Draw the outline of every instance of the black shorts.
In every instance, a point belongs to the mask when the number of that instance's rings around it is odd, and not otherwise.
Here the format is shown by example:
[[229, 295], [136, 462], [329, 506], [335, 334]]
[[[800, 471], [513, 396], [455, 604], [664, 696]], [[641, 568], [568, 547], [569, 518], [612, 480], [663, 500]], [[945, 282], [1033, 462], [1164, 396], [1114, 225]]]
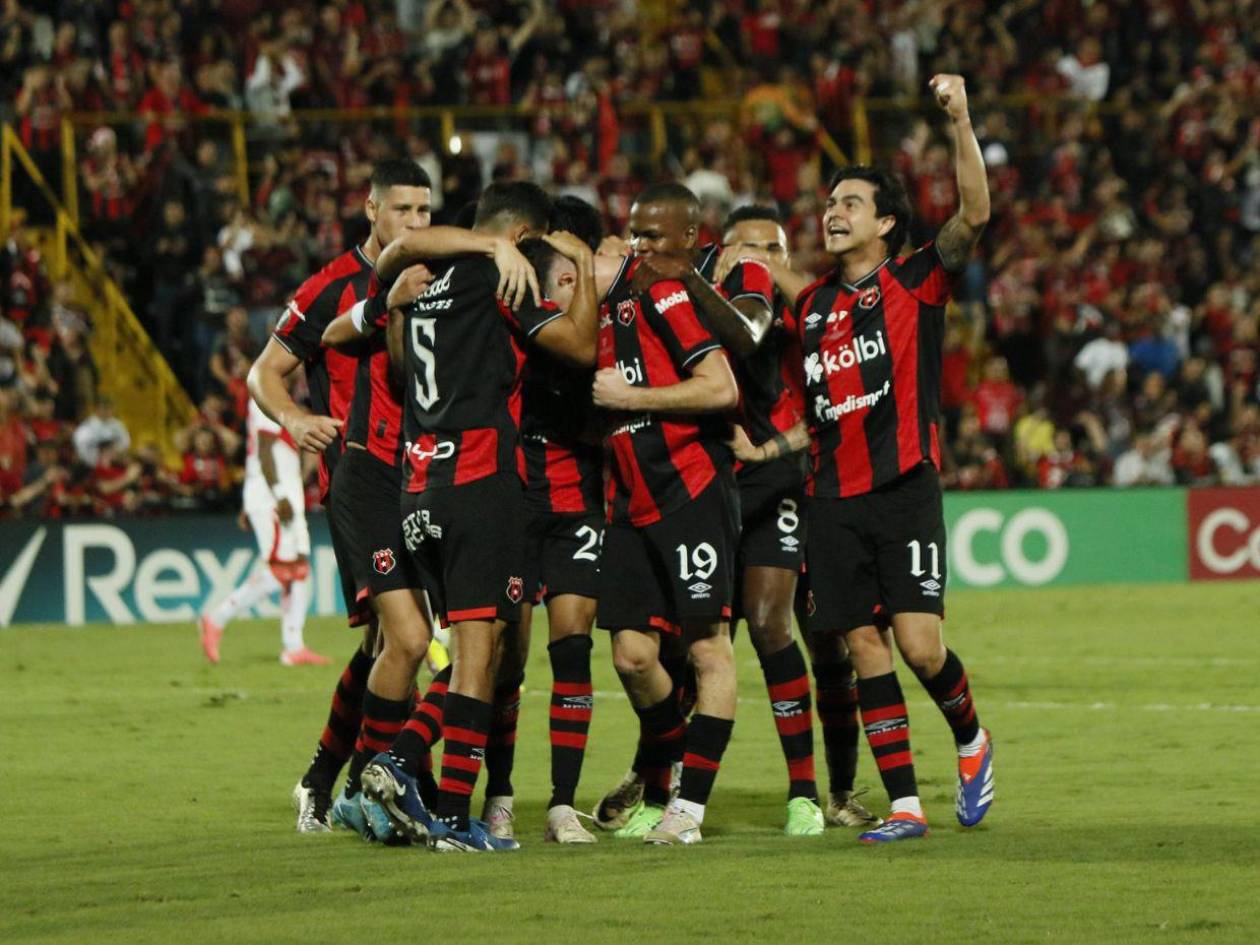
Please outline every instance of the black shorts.
[[740, 571], [749, 567], [773, 567], [798, 572], [805, 558], [806, 529], [804, 477], [798, 460], [789, 459], [747, 467], [741, 470], [737, 478], [740, 500], [742, 523], [737, 566]]
[[[372, 596], [395, 590], [420, 588], [421, 582], [404, 548], [398, 502], [401, 485], [401, 471], [364, 450], [349, 446], [337, 463], [331, 489], [332, 501], [330, 521], [344, 591], [348, 570], [360, 623], [368, 614], [368, 601]], [[356, 625], [353, 613], [351, 625]]]
[[592, 599], [596, 597], [600, 558], [604, 529], [603, 515], [598, 513], [558, 513], [538, 511], [530, 514], [525, 539], [527, 570], [526, 581], [527, 601], [536, 604], [562, 594], [575, 594]]
[[517, 620], [526, 594], [524, 491], [516, 473], [499, 473], [462, 485], [432, 488], [420, 493], [402, 494], [403, 534], [435, 613], [444, 625], [473, 620]]
[[811, 631], [848, 630], [878, 623], [879, 617], [909, 612], [943, 614], [946, 577], [946, 539], [940, 478], [935, 468], [926, 463], [868, 494], [841, 499], [812, 497], [809, 503], [808, 592], [812, 596], [814, 612], [808, 616]]
[[325, 499], [331, 543], [338, 570], [340, 584], [348, 620], [348, 625], [352, 628], [362, 626], [369, 622], [371, 616], [366, 597], [362, 600], [358, 599], [351, 563], [353, 556], [348, 538], [343, 533], [334, 514], [334, 498], [330, 489]]
[[680, 633], [683, 620], [721, 620], [730, 618], [739, 530], [739, 498], [732, 474], [722, 473], [695, 499], [651, 525], [640, 527], [627, 523], [612, 523], [606, 526], [598, 583], [597, 626], [608, 630], [633, 629]]

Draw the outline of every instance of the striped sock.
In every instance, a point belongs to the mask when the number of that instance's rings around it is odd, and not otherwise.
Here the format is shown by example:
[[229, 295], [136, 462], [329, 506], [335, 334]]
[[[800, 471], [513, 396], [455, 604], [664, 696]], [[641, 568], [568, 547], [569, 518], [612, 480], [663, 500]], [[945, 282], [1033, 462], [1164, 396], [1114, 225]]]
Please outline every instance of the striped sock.
[[646, 708], [636, 708], [640, 723], [640, 746], [637, 770], [645, 782], [644, 801], [648, 804], [663, 806], [668, 802], [671, 767], [674, 762], [682, 757], [687, 733], [687, 724], [680, 711], [677, 692], [671, 692], [663, 701]]
[[521, 699], [521, 687], [524, 677], [518, 677], [496, 689], [485, 757], [485, 765], [487, 777], [486, 797], [512, 796], [514, 792], [511, 781], [514, 765], [515, 747]]
[[436, 816], [456, 830], [465, 831], [469, 825], [470, 800], [484, 759], [493, 710], [491, 703], [457, 693], [447, 692], [444, 717], [444, 749], [436, 810]]
[[444, 707], [452, 669], [449, 665], [433, 677], [427, 692], [421, 698], [418, 689], [411, 713], [390, 750], [390, 754], [402, 769], [414, 777], [418, 777], [423, 767], [422, 760], [429, 752], [431, 748], [442, 736]]
[[354, 753], [362, 719], [362, 702], [369, 674], [374, 663], [374, 657], [366, 654], [358, 647], [343, 671], [334, 690], [329, 715], [317, 748], [303, 782], [309, 785], [318, 785], [330, 790], [340, 770]]
[[831, 793], [836, 795], [853, 790], [857, 765], [859, 737], [857, 683], [851, 662], [846, 660], [837, 664], [814, 664], [817, 713], [820, 719]]
[[979, 734], [980, 726], [972, 699], [968, 678], [962, 663], [952, 651], [947, 650], [945, 663], [939, 673], [931, 679], [921, 679], [922, 684], [941, 710], [952, 730], [957, 745], [964, 745], [975, 742]]
[[396, 700], [385, 699], [368, 690], [363, 696], [363, 720], [359, 738], [356, 744], [356, 751], [351, 763], [347, 781], [347, 794], [352, 796], [360, 790], [360, 775], [367, 764], [376, 754], [389, 751], [393, 742], [401, 730], [411, 710], [412, 699]]
[[813, 744], [813, 716], [811, 694], [805, 661], [798, 644], [794, 641], [778, 652], [759, 658], [768, 691], [774, 719], [789, 774], [789, 798], [804, 797], [817, 801]]
[[890, 800], [918, 795], [910, 743], [910, 729], [903, 694], [895, 673], [858, 680], [858, 692], [864, 729]]
[[734, 721], [697, 713], [692, 718], [687, 728], [686, 743], [679, 796], [679, 800], [702, 807], [698, 819], [703, 819], [703, 806], [707, 804], [725, 750], [729, 741]]
[[552, 795], [548, 806], [573, 805], [583, 763], [593, 709], [593, 690], [591, 682], [591, 653], [593, 642], [589, 636], [569, 636], [550, 644], [548, 649], [553, 675], [549, 724], [550, 728]]

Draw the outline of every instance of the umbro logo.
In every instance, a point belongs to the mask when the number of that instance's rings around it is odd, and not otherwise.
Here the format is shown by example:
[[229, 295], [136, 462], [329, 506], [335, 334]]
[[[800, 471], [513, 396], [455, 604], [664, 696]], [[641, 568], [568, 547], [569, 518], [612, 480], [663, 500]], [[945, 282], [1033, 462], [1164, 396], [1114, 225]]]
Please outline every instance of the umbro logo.
[[822, 314], [817, 312], [812, 312], [805, 318], [804, 322], [807, 328], [812, 328], [825, 317]]
[[938, 596], [942, 586], [935, 580], [929, 579], [921, 582], [919, 586], [923, 589], [925, 596]]
[[801, 705], [799, 700], [785, 700], [772, 702], [772, 710], [774, 715], [778, 717], [787, 717], [801, 714]]
[[800, 543], [798, 539], [791, 535], [785, 535], [780, 540], [784, 548], [789, 549], [795, 549]]
[[693, 599], [704, 599], [709, 597], [709, 593], [712, 589], [712, 586], [702, 581], [699, 581], [687, 587]]

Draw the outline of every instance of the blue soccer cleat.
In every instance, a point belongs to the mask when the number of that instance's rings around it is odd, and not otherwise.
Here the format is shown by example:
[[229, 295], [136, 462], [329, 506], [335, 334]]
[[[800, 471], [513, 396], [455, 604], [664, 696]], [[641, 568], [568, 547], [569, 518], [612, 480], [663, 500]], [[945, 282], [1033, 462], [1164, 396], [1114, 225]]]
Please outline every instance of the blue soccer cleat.
[[388, 753], [383, 752], [376, 755], [365, 768], [361, 776], [364, 794], [367, 800], [379, 804], [397, 833], [415, 842], [425, 842], [434, 820], [421, 799], [415, 779], [402, 770]]
[[486, 822], [476, 819], [471, 819], [468, 831], [457, 831], [440, 821], [433, 821], [429, 834], [429, 846], [437, 852], [463, 852], [468, 853], [513, 851], [520, 848], [519, 842], [511, 838], [493, 837]]
[[993, 744], [990, 734], [986, 729], [980, 729], [985, 741], [981, 752], [958, 759], [959, 777], [956, 799], [956, 813], [959, 823], [966, 827], [975, 826], [982, 820], [994, 799]]
[[894, 812], [883, 824], [859, 835], [858, 841], [870, 844], [885, 843], [926, 836], [929, 831], [926, 819], [907, 812]]
[[343, 790], [338, 795], [331, 808], [329, 818], [332, 826], [337, 827], [357, 833], [366, 841], [374, 841], [376, 837], [370, 828], [363, 811], [361, 803], [362, 793], [350, 796]]

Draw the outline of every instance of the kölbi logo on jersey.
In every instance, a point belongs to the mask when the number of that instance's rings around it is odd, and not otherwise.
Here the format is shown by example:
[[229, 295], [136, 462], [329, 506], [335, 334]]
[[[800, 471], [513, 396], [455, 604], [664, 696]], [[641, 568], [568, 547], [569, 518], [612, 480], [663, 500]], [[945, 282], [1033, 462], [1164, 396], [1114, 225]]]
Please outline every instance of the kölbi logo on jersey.
[[829, 376], [888, 353], [882, 330], [876, 332], [873, 337], [859, 336], [852, 338], [849, 343], [834, 351], [824, 351], [820, 353], [812, 353], [806, 358], [805, 367], [809, 381], [819, 381], [824, 373]]
[[644, 374], [642, 365], [640, 360], [637, 356], [632, 362], [617, 361], [615, 366], [621, 372], [627, 383], [632, 385], [644, 383]]

